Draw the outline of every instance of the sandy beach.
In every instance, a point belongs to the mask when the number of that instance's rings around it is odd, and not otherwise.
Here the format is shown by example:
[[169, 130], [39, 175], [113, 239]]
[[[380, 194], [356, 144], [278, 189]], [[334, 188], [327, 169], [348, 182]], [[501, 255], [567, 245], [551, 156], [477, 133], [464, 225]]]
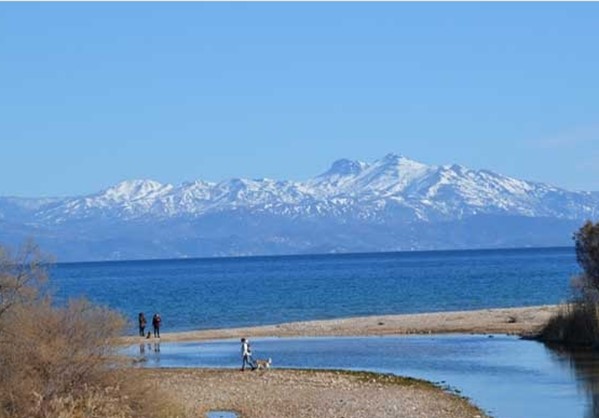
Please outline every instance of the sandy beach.
[[[253, 327], [203, 330], [173, 333], [162, 333], [161, 342], [199, 341], [245, 337], [282, 337], [305, 336], [353, 336], [451, 333], [469, 333], [486, 334], [497, 333], [527, 335], [535, 333], [559, 308], [556, 304], [530, 307], [489, 309], [480, 310], [399, 315], [389, 315], [299, 322]], [[139, 342], [140, 337], [123, 337], [122, 344], [134, 344]]]
[[235, 411], [241, 418], [309, 418], [320, 417], [335, 418], [339, 417], [366, 418], [479, 418], [487, 416], [463, 398], [424, 381], [371, 373], [335, 371], [293, 370], [275, 370], [243, 372], [236, 370], [184, 369], [137, 370], [136, 372], [145, 374], [174, 400], [185, 408], [187, 416], [202, 417], [210, 410], [220, 410]]

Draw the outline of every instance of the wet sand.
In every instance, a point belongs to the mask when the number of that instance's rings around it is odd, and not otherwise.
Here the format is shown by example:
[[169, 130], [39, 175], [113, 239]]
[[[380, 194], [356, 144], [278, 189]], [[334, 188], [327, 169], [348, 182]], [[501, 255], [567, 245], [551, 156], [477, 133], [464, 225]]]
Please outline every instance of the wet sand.
[[[252, 327], [205, 330], [171, 333], [162, 333], [161, 342], [199, 341], [245, 337], [282, 337], [305, 336], [357, 336], [419, 334], [462, 333], [491, 334], [491, 333], [525, 335], [535, 334], [559, 308], [557, 304], [531, 307], [489, 309], [470, 311], [444, 312], [419, 314], [373, 316], [341, 319], [294, 322], [282, 324]], [[141, 337], [125, 337], [120, 341], [124, 344], [132, 344], [139, 343]]]

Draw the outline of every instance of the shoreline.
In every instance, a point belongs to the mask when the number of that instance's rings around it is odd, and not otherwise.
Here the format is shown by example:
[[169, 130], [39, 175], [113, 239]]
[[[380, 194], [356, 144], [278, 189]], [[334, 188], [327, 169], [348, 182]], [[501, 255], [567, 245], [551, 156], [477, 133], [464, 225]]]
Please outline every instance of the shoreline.
[[[383, 418], [482, 418], [490, 416], [476, 404], [476, 399], [465, 398], [451, 388], [424, 380], [386, 374], [345, 370], [275, 369], [240, 373], [238, 368], [162, 369], [136, 369], [164, 390], [170, 398], [185, 409], [188, 416], [205, 415], [208, 411], [221, 410], [237, 412], [239, 418], [311, 418], [315, 416], [365, 418], [375, 416]], [[533, 335], [560, 309], [560, 304], [527, 307], [484, 309], [480, 310], [374, 316], [295, 322], [273, 325], [165, 333], [160, 340], [152, 338], [128, 337], [121, 339], [120, 343], [135, 344], [142, 341], [181, 342], [264, 337], [374, 336], [420, 334], [447, 334], [451, 333]]]
[[[527, 336], [534, 334], [560, 309], [560, 305], [543, 305], [527, 307], [483, 309], [479, 310], [391, 315], [380, 315], [337, 319], [304, 321], [260, 326], [216, 329], [163, 333], [160, 342], [185, 342], [230, 339], [245, 337], [251, 338], [262, 337], [358, 336], [465, 333], [470, 334], [505, 334]], [[147, 338], [136, 336], [126, 336], [118, 341], [123, 344], [135, 344]], [[152, 336], [148, 341], [156, 341]]]
[[377, 373], [338, 370], [282, 369], [241, 373], [237, 369], [142, 369], [134, 371], [148, 378], [187, 412], [186, 416], [204, 416], [208, 411], [223, 410], [236, 412], [239, 418], [291, 418], [336, 417], [369, 418], [375, 416], [381, 418], [480, 418], [489, 416], [470, 400], [447, 388], [423, 380]]

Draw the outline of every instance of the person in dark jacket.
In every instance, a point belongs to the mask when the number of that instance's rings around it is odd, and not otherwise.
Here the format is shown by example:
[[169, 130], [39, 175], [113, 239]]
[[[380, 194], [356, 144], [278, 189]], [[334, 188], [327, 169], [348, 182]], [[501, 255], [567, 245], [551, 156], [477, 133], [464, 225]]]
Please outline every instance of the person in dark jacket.
[[156, 338], [160, 338], [160, 332], [161, 318], [159, 314], [157, 313], [153, 316], [152, 322], [154, 334], [155, 339]]
[[139, 328], [139, 335], [142, 337], [146, 336], [145, 335], [145, 329], [147, 322], [145, 316], [143, 312], [140, 312], [138, 316]]

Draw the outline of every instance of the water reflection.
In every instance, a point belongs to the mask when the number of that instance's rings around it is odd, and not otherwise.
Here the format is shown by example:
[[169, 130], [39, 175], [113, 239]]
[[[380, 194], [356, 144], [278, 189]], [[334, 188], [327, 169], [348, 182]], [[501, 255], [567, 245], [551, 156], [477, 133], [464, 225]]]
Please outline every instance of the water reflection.
[[547, 346], [549, 352], [557, 363], [570, 370], [578, 385], [586, 394], [588, 399], [587, 410], [585, 413], [585, 418], [599, 418], [599, 353], [589, 349], [578, 349], [574, 350], [554, 345]]
[[238, 416], [235, 412], [229, 411], [211, 411], [206, 414], [206, 418], [237, 418]]
[[[147, 344], [141, 343], [139, 345], [139, 353], [138, 357], [135, 361], [135, 363], [142, 363], [150, 361], [156, 365], [154, 366], [159, 366], [160, 360], [160, 355], [161, 347], [159, 342], [152, 343], [154, 344], [148, 343]], [[150, 353], [150, 356], [146, 355], [146, 351]]]
[[[548, 348], [539, 342], [522, 340], [511, 336], [496, 335], [492, 337], [477, 335], [439, 335], [434, 336], [281, 338], [259, 338], [253, 340], [253, 349], [262, 357], [273, 359], [277, 367], [286, 367], [367, 370], [409, 376], [446, 384], [459, 390], [495, 418], [599, 418], [599, 356], [589, 352], [570, 353]], [[197, 343], [180, 343], [148, 344], [145, 348], [145, 359], [138, 363], [138, 367], [239, 367], [239, 341], [235, 339]], [[138, 346], [133, 346], [126, 350], [132, 356], [137, 356]]]

